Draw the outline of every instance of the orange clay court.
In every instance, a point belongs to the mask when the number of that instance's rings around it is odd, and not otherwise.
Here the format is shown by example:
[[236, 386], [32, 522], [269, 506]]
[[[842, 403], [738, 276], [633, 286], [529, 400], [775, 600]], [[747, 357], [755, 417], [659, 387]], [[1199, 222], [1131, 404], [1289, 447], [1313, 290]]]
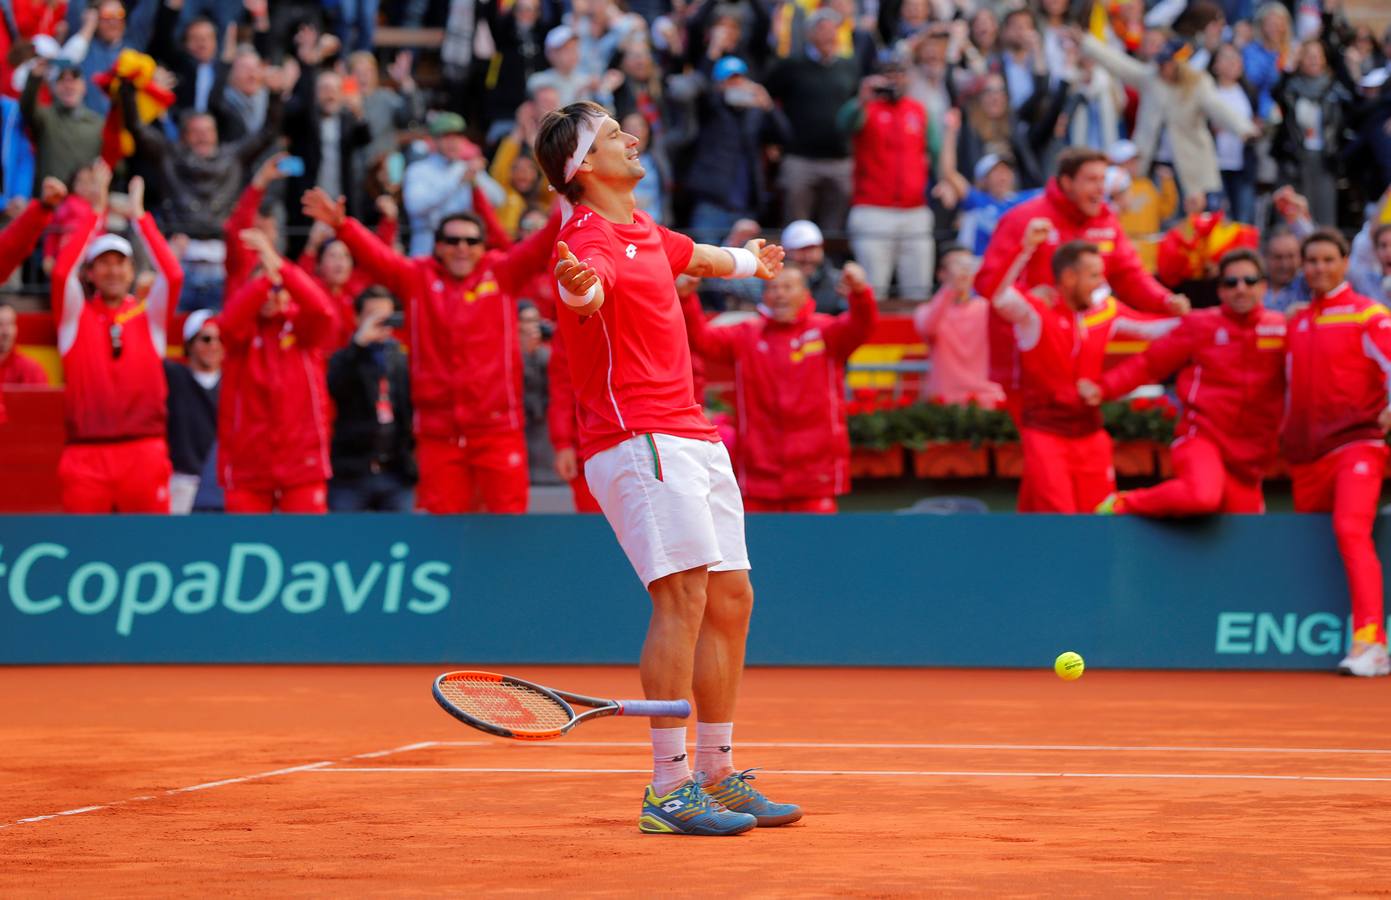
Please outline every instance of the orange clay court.
[[[1092, 672], [1069, 684], [1047, 671], [752, 669], [746, 675], [735, 753], [738, 766], [763, 766], [759, 787], [806, 807], [802, 823], [721, 839], [645, 836], [634, 828], [643, 785], [650, 774], [645, 720], [610, 719], [584, 724], [561, 740], [535, 744], [494, 739], [452, 721], [429, 697], [436, 668], [416, 667], [0, 667], [0, 896], [293, 896], [555, 894], [752, 896], [958, 893], [1006, 894], [1379, 893], [1391, 842], [1384, 811], [1391, 800], [1391, 757], [1380, 685], [1321, 674]], [[638, 693], [636, 672], [628, 668], [516, 667], [514, 674], [563, 688], [618, 698]]]

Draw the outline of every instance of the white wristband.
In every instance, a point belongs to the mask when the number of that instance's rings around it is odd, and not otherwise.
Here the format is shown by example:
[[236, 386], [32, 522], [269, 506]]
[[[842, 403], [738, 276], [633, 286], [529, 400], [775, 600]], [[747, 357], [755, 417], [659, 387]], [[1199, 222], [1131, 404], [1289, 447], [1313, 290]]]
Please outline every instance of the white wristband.
[[561, 300], [568, 306], [575, 308], [583, 308], [593, 301], [597, 293], [598, 283], [597, 280], [588, 290], [585, 294], [579, 295], [570, 293], [564, 286], [557, 282], [557, 287]]
[[734, 278], [747, 278], [756, 275], [758, 266], [758, 259], [752, 252], [744, 248], [722, 247], [721, 249], [732, 257], [734, 264], [734, 270], [729, 277]]

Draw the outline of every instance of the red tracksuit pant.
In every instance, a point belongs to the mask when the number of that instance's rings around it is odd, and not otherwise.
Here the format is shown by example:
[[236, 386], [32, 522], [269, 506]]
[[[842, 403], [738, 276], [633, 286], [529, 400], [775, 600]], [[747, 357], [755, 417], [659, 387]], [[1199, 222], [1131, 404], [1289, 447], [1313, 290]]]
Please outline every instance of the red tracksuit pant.
[[1296, 512], [1331, 512], [1334, 532], [1344, 565], [1351, 598], [1354, 639], [1369, 642], [1385, 642], [1382, 567], [1372, 540], [1372, 529], [1377, 513], [1388, 453], [1388, 447], [1380, 442], [1348, 444], [1325, 455], [1314, 462], [1290, 467]]
[[1067, 437], [1031, 428], [1020, 428], [1023, 470], [1018, 501], [1018, 512], [1091, 513], [1115, 488], [1111, 438], [1103, 429], [1081, 437]]
[[1262, 487], [1260, 481], [1252, 482], [1237, 477], [1227, 470], [1220, 450], [1214, 442], [1199, 434], [1176, 441], [1171, 448], [1171, 458], [1176, 477], [1149, 488], [1127, 491], [1124, 495], [1122, 512], [1150, 517], [1180, 517], [1205, 515], [1219, 512], [1233, 514], [1259, 514], [1265, 511]]
[[529, 483], [525, 434], [519, 430], [514, 432], [502, 432], [463, 439], [418, 438], [416, 452], [419, 476], [416, 492], [417, 508], [433, 514], [449, 514], [479, 512], [520, 514], [527, 512]]
[[816, 497], [788, 498], [775, 500], [745, 497], [743, 500], [745, 513], [770, 513], [774, 512], [793, 513], [832, 514], [837, 513], [838, 505], [835, 497]]
[[168, 514], [170, 510], [169, 485], [172, 469], [164, 437], [149, 437], [129, 441], [69, 444], [63, 449], [58, 468], [63, 510], [69, 513], [105, 514], [114, 512]]
[[575, 509], [577, 513], [602, 513], [601, 508], [588, 487], [583, 472], [583, 466], [581, 463], [579, 475], [568, 483], [572, 491]]
[[263, 491], [243, 489], [229, 489], [224, 491], [225, 509], [226, 513], [253, 514], [268, 514], [276, 511], [289, 514], [327, 514], [327, 493], [326, 482], [319, 481], [283, 488]]

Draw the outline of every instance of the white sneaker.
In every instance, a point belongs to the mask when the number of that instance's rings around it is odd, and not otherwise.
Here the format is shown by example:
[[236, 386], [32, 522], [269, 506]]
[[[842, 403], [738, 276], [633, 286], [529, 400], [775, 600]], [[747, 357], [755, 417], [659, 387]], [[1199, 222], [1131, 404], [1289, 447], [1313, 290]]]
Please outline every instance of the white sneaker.
[[1391, 662], [1385, 644], [1374, 643], [1365, 645], [1358, 653], [1350, 652], [1338, 665], [1339, 674], [1363, 677], [1391, 676]]

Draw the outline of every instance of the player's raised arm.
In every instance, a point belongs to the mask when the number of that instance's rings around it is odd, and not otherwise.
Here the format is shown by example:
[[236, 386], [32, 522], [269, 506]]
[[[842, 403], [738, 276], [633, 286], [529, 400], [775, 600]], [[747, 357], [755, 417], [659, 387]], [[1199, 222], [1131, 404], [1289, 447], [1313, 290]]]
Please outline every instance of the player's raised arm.
[[721, 247], [697, 243], [694, 247], [690, 261], [683, 274], [701, 278], [740, 278], [755, 277], [766, 280], [776, 277], [783, 267], [784, 249], [779, 245], [769, 243], [762, 239], [752, 239], [743, 248]]
[[1029, 222], [1021, 239], [1021, 247], [1020, 251], [999, 283], [991, 300], [992, 305], [1006, 320], [1015, 321], [1027, 315], [1027, 305], [1015, 287], [1016, 282], [1036, 250], [1047, 238], [1052, 225], [1047, 219], [1037, 218]]

